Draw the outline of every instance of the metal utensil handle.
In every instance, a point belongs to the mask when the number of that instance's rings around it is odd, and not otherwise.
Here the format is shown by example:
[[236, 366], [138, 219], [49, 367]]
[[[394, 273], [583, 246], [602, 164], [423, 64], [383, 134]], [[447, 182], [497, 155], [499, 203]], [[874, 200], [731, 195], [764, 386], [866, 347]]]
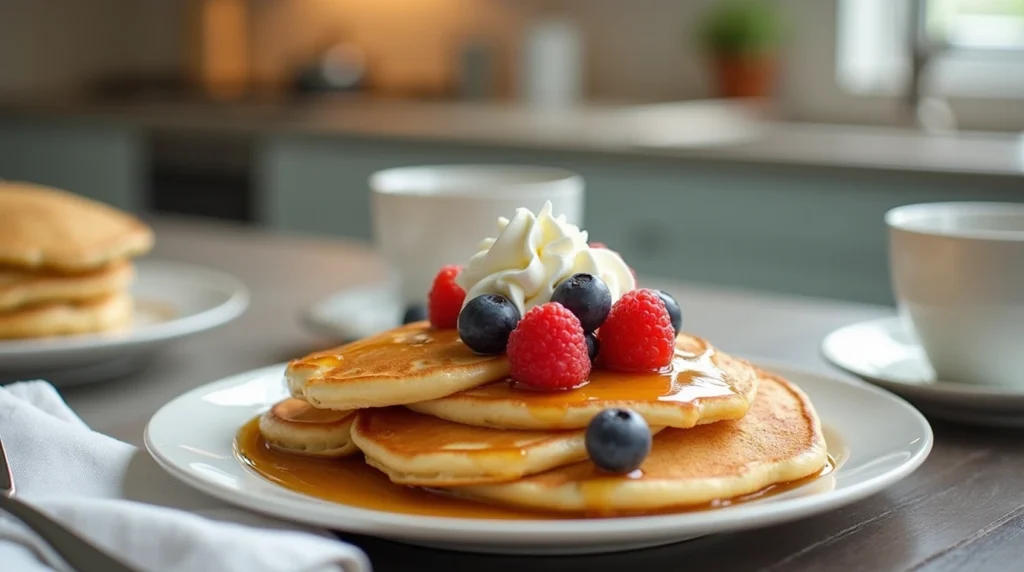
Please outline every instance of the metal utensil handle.
[[0, 440], [0, 496], [12, 496], [15, 492], [15, 487], [13, 479], [13, 472], [9, 464], [3, 445], [2, 440]]
[[133, 569], [108, 554], [62, 524], [42, 512], [19, 499], [0, 494], [0, 508], [16, 517], [37, 534], [74, 569], [80, 572], [135, 572]]

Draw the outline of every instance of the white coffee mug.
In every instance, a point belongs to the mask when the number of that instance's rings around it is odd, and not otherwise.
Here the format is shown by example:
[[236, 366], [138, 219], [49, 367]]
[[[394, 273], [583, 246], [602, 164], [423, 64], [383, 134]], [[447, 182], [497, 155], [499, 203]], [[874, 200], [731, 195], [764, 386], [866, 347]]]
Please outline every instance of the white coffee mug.
[[375, 245], [390, 266], [403, 305], [425, 303], [430, 286], [438, 270], [446, 264], [465, 264], [485, 238], [496, 236], [498, 217], [511, 218], [520, 206], [537, 213], [549, 199], [555, 214], [564, 214], [569, 222], [582, 226], [584, 199], [584, 181], [579, 175], [562, 169], [536, 166], [496, 165], [440, 165], [396, 168], [377, 172], [370, 177]]
[[890, 261], [894, 291], [902, 314], [915, 333], [940, 379], [968, 383], [1003, 385], [1024, 385], [1024, 204], [964, 202], [907, 205], [890, 210], [885, 217], [890, 236]]

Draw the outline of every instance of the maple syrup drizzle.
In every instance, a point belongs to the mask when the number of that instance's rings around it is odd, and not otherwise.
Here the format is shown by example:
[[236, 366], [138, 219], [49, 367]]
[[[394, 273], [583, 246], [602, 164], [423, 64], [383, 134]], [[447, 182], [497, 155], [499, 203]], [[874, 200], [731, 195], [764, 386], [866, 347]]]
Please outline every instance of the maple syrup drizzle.
[[432, 329], [427, 322], [417, 322], [386, 332], [350, 343], [340, 347], [318, 352], [292, 362], [328, 370], [344, 366], [347, 376], [383, 369], [416, 368], [445, 365], [482, 363], [499, 358], [476, 354], [463, 344], [456, 329]]
[[555, 425], [561, 422], [571, 409], [598, 402], [610, 407], [613, 403], [644, 402], [657, 402], [677, 405], [682, 409], [690, 409], [695, 417], [697, 411], [689, 406], [703, 400], [733, 397], [737, 392], [725, 379], [724, 373], [713, 362], [714, 351], [709, 348], [698, 354], [690, 353], [677, 349], [671, 364], [658, 372], [622, 372], [595, 367], [587, 381], [575, 388], [562, 391], [547, 391], [532, 389], [511, 379], [500, 380], [457, 394], [454, 398], [482, 402], [516, 402], [538, 420]]
[[[395, 513], [442, 517], [496, 519], [566, 519], [588, 517], [631, 516], [627, 514], [570, 514], [548, 513], [521, 508], [506, 507], [460, 498], [449, 492], [395, 485], [384, 475], [364, 462], [360, 455], [342, 459], [324, 459], [292, 454], [272, 449], [260, 435], [257, 418], [245, 424], [238, 433], [235, 444], [236, 456], [249, 468], [267, 480], [293, 491], [324, 500], [354, 507]], [[822, 470], [808, 477], [791, 482], [772, 485], [754, 493], [730, 499], [722, 499], [701, 505], [647, 512], [642, 514], [659, 514], [704, 511], [762, 499], [796, 489], [832, 472], [835, 462], [830, 458]], [[596, 507], [604, 503], [616, 480], [624, 478], [642, 478], [643, 474], [637, 471], [628, 475], [583, 482], [584, 492]]]

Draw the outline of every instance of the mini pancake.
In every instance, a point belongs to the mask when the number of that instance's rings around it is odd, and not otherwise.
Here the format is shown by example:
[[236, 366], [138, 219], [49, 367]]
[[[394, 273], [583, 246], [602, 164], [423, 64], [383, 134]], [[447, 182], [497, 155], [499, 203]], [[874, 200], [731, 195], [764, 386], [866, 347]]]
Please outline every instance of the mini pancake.
[[145, 253], [151, 248], [153, 240], [152, 231], [134, 216], [93, 200], [56, 189], [34, 184], [15, 182], [0, 182], [0, 264], [31, 269], [45, 268], [68, 272], [82, 272], [99, 268], [114, 262]]
[[594, 415], [607, 408], [630, 408], [642, 415], [651, 426], [686, 428], [701, 424], [743, 417], [755, 397], [758, 384], [758, 374], [752, 365], [717, 350], [704, 340], [681, 334], [677, 339], [676, 354], [671, 367], [656, 373], [626, 373], [594, 368], [588, 383], [574, 390], [548, 392], [531, 390], [505, 379], [445, 397], [409, 405], [413, 410], [463, 424], [512, 429], [566, 429], [585, 428]]
[[314, 353], [288, 363], [285, 378], [292, 396], [305, 399], [316, 407], [344, 410], [407, 404], [441, 397], [506, 377], [510, 371], [506, 356], [484, 356], [476, 354], [461, 342], [456, 329], [435, 330], [426, 322], [416, 322], [355, 342], [332, 349]]
[[259, 424], [260, 434], [270, 446], [289, 453], [302, 454], [311, 456], [336, 458], [353, 454], [358, 451], [350, 436], [351, 427], [355, 417], [355, 412], [319, 409], [314, 408], [305, 401], [289, 398], [277, 403], [260, 417]]
[[56, 302], [0, 313], [0, 339], [32, 338], [111, 331], [126, 328], [131, 325], [133, 312], [133, 301], [130, 295], [122, 292], [96, 299], [78, 302]]
[[808, 398], [795, 386], [781, 378], [763, 374], [758, 395], [750, 410], [742, 419], [705, 425], [689, 429], [666, 429], [655, 436], [652, 451], [639, 470], [623, 476], [602, 474], [588, 461], [556, 469], [511, 483], [460, 488], [452, 492], [474, 498], [505, 504], [555, 511], [604, 514], [629, 513], [707, 504], [720, 499], [729, 499], [761, 491], [770, 485], [798, 480], [821, 472], [827, 461], [827, 451], [819, 420]]
[[64, 301], [69, 302], [99, 298], [128, 288], [134, 276], [133, 266], [127, 262], [118, 262], [96, 270], [82, 273], [67, 274], [50, 271], [33, 271], [8, 267], [0, 267], [0, 312], [26, 306], [50, 302]]
[[510, 481], [587, 458], [583, 431], [508, 431], [460, 425], [398, 407], [389, 408], [360, 410], [352, 429], [352, 438], [365, 455], [367, 463], [387, 474], [397, 484], [439, 487]]

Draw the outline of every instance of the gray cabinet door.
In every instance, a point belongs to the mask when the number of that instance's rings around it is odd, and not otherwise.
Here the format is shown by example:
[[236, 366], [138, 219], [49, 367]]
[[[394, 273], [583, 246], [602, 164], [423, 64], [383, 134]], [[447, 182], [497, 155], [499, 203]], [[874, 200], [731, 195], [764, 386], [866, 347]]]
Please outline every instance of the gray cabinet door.
[[403, 142], [333, 137], [278, 137], [265, 142], [258, 181], [264, 223], [292, 232], [323, 234], [366, 240], [371, 236], [367, 177], [376, 169], [415, 164], [460, 163], [533, 163], [565, 168], [580, 173], [586, 180], [585, 226], [593, 240], [613, 246], [641, 274], [739, 287], [878, 303], [891, 303], [884, 212], [891, 207], [914, 202], [962, 200], [1024, 201], [1021, 178], [958, 174], [932, 174], [864, 169], [773, 165], [691, 159], [466, 146], [434, 142]]
[[0, 178], [26, 181], [58, 187], [102, 201], [123, 209], [136, 212], [145, 206], [143, 181], [144, 171], [141, 137], [134, 129], [109, 124], [80, 120], [45, 120], [0, 118]]

